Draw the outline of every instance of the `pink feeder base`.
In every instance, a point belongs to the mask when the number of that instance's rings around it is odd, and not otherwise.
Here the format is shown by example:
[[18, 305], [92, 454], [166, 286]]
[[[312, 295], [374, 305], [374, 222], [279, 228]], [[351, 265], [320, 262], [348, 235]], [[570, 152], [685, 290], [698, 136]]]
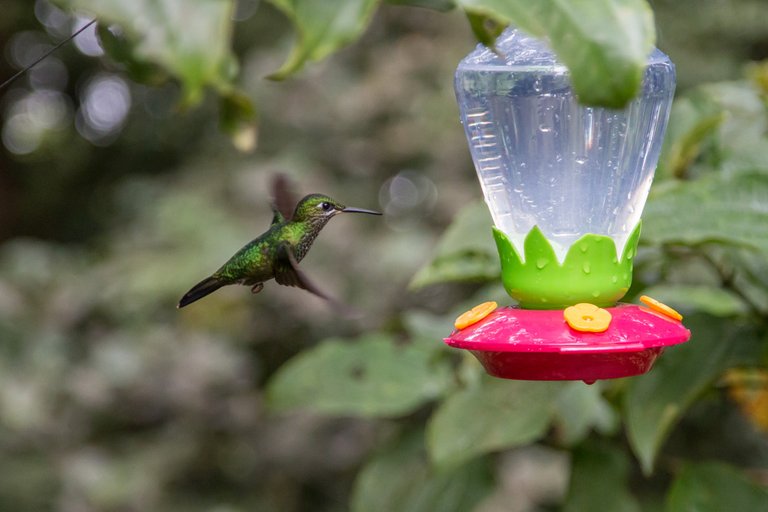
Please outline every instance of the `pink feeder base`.
[[529, 380], [582, 380], [588, 383], [598, 380], [638, 375], [649, 371], [657, 357], [665, 347], [686, 342], [690, 337], [690, 332], [680, 322], [641, 306], [620, 303], [617, 307], [606, 308], [612, 315], [611, 324], [606, 332], [594, 333], [575, 331], [564, 321], [563, 310], [530, 310], [513, 307], [499, 308], [479, 322], [464, 329], [455, 331], [443, 341], [451, 347], [470, 350], [490, 374], [499, 378]]

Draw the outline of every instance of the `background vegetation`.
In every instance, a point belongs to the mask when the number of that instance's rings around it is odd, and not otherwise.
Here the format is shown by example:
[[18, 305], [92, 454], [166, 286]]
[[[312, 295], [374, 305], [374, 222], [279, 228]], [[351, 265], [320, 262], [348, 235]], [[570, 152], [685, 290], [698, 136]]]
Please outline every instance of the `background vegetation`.
[[[768, 502], [768, 260], [768, 5], [758, 0], [655, 1], [627, 0], [540, 2], [462, 0], [320, 1], [158, 1], [154, 2], [5, 0], [0, 18], [0, 77], [8, 76], [95, 15], [100, 20], [98, 34], [88, 31], [1, 93], [0, 177], [0, 510], [115, 511], [592, 511], [762, 510]], [[481, 39], [509, 20], [554, 41], [579, 33], [573, 56], [562, 50], [588, 102], [618, 105], [633, 95], [640, 58], [654, 41], [677, 64], [679, 88], [662, 160], [646, 212], [631, 299], [643, 290], [681, 309], [694, 335], [691, 343], [668, 351], [647, 376], [594, 384], [503, 381], [487, 378], [475, 361], [442, 346], [456, 314], [487, 298], [504, 299], [487, 219], [453, 99], [452, 74], [458, 61]], [[278, 171], [292, 175], [302, 192], [322, 191], [355, 206], [384, 209], [385, 218], [337, 218], [327, 227], [302, 266], [319, 282], [365, 314], [348, 320], [311, 295], [271, 284], [257, 297], [242, 289], [226, 289], [180, 312], [174, 307], [181, 294], [269, 224], [269, 176]], [[626, 71], [589, 75], [597, 61]]]

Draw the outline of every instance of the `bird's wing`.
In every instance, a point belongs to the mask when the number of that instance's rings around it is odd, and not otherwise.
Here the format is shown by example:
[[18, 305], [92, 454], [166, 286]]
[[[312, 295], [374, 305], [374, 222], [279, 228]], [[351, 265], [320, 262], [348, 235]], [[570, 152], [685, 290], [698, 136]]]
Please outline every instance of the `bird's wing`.
[[286, 243], [282, 243], [278, 246], [275, 267], [275, 279], [277, 283], [286, 286], [291, 286], [301, 288], [329, 301], [333, 301], [333, 299], [324, 293], [318, 286], [313, 283], [299, 267], [290, 244]]
[[273, 224], [278, 217], [278, 212], [282, 218], [280, 222], [291, 219], [297, 203], [297, 199], [292, 191], [292, 186], [288, 177], [285, 174], [279, 173], [273, 177], [272, 183], [273, 209], [276, 212], [273, 220]]
[[306, 275], [299, 267], [290, 245], [284, 242], [278, 246], [275, 267], [275, 279], [277, 283], [286, 286], [294, 286], [308, 291], [328, 301], [339, 311], [344, 315], [348, 317], [359, 317], [360, 315], [356, 310], [333, 298], [326, 294], [315, 284]]

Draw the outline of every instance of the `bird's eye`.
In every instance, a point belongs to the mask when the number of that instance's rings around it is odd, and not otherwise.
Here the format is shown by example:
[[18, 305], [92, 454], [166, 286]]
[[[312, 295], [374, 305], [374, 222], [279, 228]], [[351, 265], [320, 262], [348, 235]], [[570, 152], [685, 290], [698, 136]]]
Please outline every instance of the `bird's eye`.
[[332, 205], [330, 203], [326, 202], [322, 202], [320, 205], [321, 209], [325, 211], [329, 211], [332, 209]]

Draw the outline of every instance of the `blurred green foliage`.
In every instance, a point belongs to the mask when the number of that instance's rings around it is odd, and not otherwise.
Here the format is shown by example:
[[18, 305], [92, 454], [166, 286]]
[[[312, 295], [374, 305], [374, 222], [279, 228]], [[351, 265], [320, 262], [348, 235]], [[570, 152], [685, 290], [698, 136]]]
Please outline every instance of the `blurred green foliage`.
[[[444, 11], [460, 6], [472, 20], [488, 20], [503, 25], [512, 23], [537, 36], [548, 38], [554, 49], [571, 71], [575, 89], [585, 103], [620, 108], [630, 101], [640, 87], [645, 57], [653, 45], [655, 36], [652, 14], [645, 0], [573, 0], [567, 4], [547, 0], [535, 3], [513, 0], [481, 0], [431, 1], [397, 2]], [[235, 64], [228, 47], [235, 0], [156, 1], [118, 2], [111, 0], [55, 0], [59, 5], [95, 16], [104, 22], [115, 23], [134, 43], [129, 54], [136, 61], [157, 63], [181, 80], [186, 104], [199, 103], [204, 85], [211, 85], [225, 96], [232, 92]], [[290, 19], [297, 32], [297, 41], [285, 63], [269, 77], [279, 80], [284, 79], [301, 69], [307, 62], [320, 60], [356, 40], [367, 27], [380, 1], [376, 0], [269, 0]], [[489, 42], [481, 23], [472, 25], [481, 42]]]
[[210, 1], [206, 0], [164, 0], [160, 2], [149, 0], [126, 2], [111, 0], [56, 0], [57, 4], [66, 9], [97, 18], [102, 24], [113, 23], [133, 43], [130, 47], [130, 57], [141, 62], [152, 62], [178, 77], [184, 89], [185, 103], [196, 103], [200, 101], [205, 86], [210, 85], [218, 89], [226, 91], [232, 78], [235, 64], [230, 45], [234, 2], [227, 0]]
[[[228, 10], [232, 18], [194, 18], [221, 30], [197, 33], [171, 16], [147, 16], [133, 28], [159, 25], [161, 35], [178, 33], [227, 62], [240, 61], [240, 74], [216, 65], [189, 81], [167, 45], [151, 46], [138, 76], [131, 32], [114, 31], [114, 44], [130, 53], [101, 55], [83, 42], [67, 46], [3, 93], [0, 170], [0, 511], [321, 511], [681, 510], [759, 510], [768, 500], [768, 442], [760, 416], [761, 382], [723, 378], [735, 368], [768, 373], [768, 247], [765, 241], [768, 162], [768, 67], [768, 6], [758, 1], [654, 1], [659, 46], [675, 60], [681, 85], [644, 223], [631, 296], [652, 292], [682, 311], [695, 336], [689, 344], [669, 350], [647, 376], [594, 384], [517, 382], [489, 379], [471, 356], [458, 355], [441, 344], [457, 314], [484, 300], [509, 301], [498, 282], [498, 261], [450, 87], [454, 66], [474, 45], [471, 28], [452, 1], [400, 0], [350, 11], [366, 17], [343, 20], [347, 35], [322, 50], [300, 50], [310, 41], [287, 9], [313, 3], [244, 1], [183, 3]], [[324, 192], [359, 206], [380, 207], [388, 213], [377, 227], [344, 217], [327, 227], [302, 266], [318, 281], [365, 313], [362, 319], [343, 319], [311, 294], [271, 285], [255, 298], [245, 289], [224, 289], [182, 312], [173, 308], [181, 293], [270, 223], [268, 179], [276, 171], [289, 172], [304, 192]], [[68, 33], [73, 18], [44, 1], [8, 0], [0, 24], [4, 77]], [[258, 151], [237, 153], [217, 126], [230, 122], [234, 133], [249, 126], [251, 104], [259, 105], [260, 127]], [[283, 83], [265, 81], [294, 44], [293, 68], [341, 50]], [[121, 10], [92, 10], [110, 23], [127, 22]], [[193, 90], [199, 109], [180, 109]], [[745, 407], [731, 397], [749, 395], [757, 406]], [[493, 2], [454, 2], [476, 8]], [[212, 85], [224, 99], [203, 92]]]

